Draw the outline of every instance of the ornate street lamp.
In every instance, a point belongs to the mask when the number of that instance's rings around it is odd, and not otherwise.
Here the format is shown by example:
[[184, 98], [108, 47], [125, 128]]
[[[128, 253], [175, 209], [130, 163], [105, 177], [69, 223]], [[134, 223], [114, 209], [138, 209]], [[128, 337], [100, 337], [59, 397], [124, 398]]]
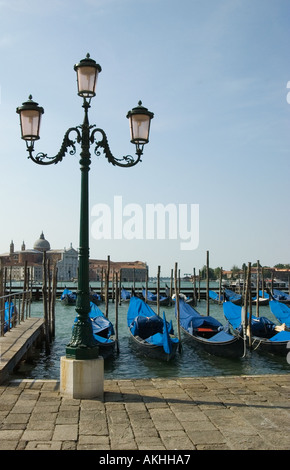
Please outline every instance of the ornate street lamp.
[[[61, 147], [57, 155], [50, 157], [46, 154], [41, 152], [34, 155], [34, 142], [39, 139], [39, 133], [41, 117], [45, 110], [32, 100], [32, 96], [15, 111], [20, 115], [21, 135], [26, 142], [29, 158], [34, 162], [41, 165], [55, 164], [61, 161], [68, 152], [72, 155], [76, 153], [75, 143], [81, 144], [80, 162], [81, 180], [80, 221], [79, 242], [79, 268], [76, 313], [77, 311], [77, 318], [74, 324], [71, 341], [66, 348], [66, 357], [76, 359], [94, 359], [98, 357], [98, 347], [93, 335], [92, 325], [89, 316], [90, 309], [89, 288], [89, 202], [88, 191], [89, 187], [88, 176], [90, 164], [90, 146], [95, 145], [94, 153], [99, 156], [102, 151], [110, 163], [122, 167], [131, 167], [137, 164], [141, 159], [144, 145], [149, 141], [150, 122], [154, 115], [140, 103], [137, 107], [128, 112], [127, 117], [130, 121], [131, 141], [136, 147], [136, 156], [126, 155], [119, 159], [114, 157], [110, 150], [105, 132], [101, 129], [89, 124], [88, 111], [92, 97], [94, 97], [98, 75], [101, 71], [101, 67], [87, 53], [87, 57], [74, 66], [77, 75], [78, 95], [83, 98], [84, 118], [82, 125], [70, 128], [65, 133]], [[71, 133], [75, 133], [75, 141], [71, 137]], [[101, 135], [101, 139], [97, 140], [97, 135]]]
[[21, 107], [17, 108], [17, 111], [20, 115], [21, 127], [21, 131], [22, 139], [33, 142], [39, 139], [39, 135], [40, 127], [41, 117], [44, 112], [43, 108], [38, 106], [38, 103], [34, 102], [31, 95], [30, 95], [27, 101], [23, 103]]

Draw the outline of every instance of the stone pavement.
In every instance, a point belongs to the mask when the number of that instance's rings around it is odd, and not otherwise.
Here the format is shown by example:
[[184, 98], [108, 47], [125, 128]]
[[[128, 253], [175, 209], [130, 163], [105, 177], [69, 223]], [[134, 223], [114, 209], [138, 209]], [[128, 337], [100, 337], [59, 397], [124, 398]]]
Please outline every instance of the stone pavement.
[[104, 400], [84, 400], [63, 398], [59, 392], [59, 382], [52, 380], [32, 380], [14, 381], [0, 385], [0, 450], [124, 450], [164, 451], [173, 450], [284, 450], [290, 450], [290, 377], [286, 375], [235, 376], [159, 379], [105, 380]]

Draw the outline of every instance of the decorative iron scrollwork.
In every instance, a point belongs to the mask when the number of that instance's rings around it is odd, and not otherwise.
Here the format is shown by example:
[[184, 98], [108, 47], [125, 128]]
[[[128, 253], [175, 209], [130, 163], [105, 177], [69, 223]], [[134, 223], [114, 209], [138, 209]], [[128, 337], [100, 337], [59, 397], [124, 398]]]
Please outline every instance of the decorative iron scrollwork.
[[[45, 165], [56, 164], [62, 160], [68, 151], [70, 147], [72, 148], [69, 152], [70, 155], [74, 155], [76, 152], [75, 142], [81, 143], [81, 134], [77, 127], [74, 128], [71, 128], [67, 130], [64, 136], [62, 144], [60, 149], [57, 155], [53, 157], [50, 157], [46, 154], [42, 152], [37, 153], [37, 155], [33, 157], [34, 146], [33, 144], [27, 145], [27, 150], [29, 154], [29, 158], [38, 164]], [[69, 139], [69, 136], [72, 131], [76, 132], [77, 134], [76, 140]]]
[[[58, 154], [53, 157], [49, 157], [46, 153], [40, 152], [35, 156], [33, 155], [34, 149], [34, 143], [27, 145], [27, 150], [29, 154], [29, 158], [38, 164], [43, 165], [57, 164], [58, 162], [62, 161], [66, 154], [74, 155], [76, 152], [76, 143], [82, 144], [82, 134], [79, 129], [84, 130], [84, 125], [80, 126], [71, 128], [67, 130], [64, 136], [62, 144]], [[89, 140], [92, 145], [95, 144], [94, 153], [98, 156], [100, 156], [102, 152], [110, 163], [115, 166], [126, 167], [131, 167], [137, 164], [141, 159], [143, 152], [143, 147], [137, 147], [136, 152], [136, 156], [128, 155], [124, 156], [121, 158], [115, 158], [111, 152], [106, 134], [101, 128], [95, 128], [91, 133]], [[76, 139], [72, 140], [70, 137], [70, 132], [76, 132]], [[100, 141], [95, 138], [96, 133], [100, 133], [102, 137]], [[94, 126], [88, 126], [87, 130], [96, 127]]]
[[[92, 144], [96, 143], [94, 153], [98, 156], [102, 155], [100, 150], [101, 148], [103, 152], [108, 161], [115, 166], [116, 165], [122, 167], [131, 167], [135, 165], [140, 161], [143, 151], [140, 149], [136, 151], [137, 157], [134, 157], [130, 155], [126, 155], [119, 159], [114, 157], [111, 151], [109, 146], [107, 137], [105, 131], [99, 128], [95, 128], [91, 134], [90, 139]], [[95, 135], [98, 131], [102, 135], [102, 139], [100, 140], [95, 139]]]

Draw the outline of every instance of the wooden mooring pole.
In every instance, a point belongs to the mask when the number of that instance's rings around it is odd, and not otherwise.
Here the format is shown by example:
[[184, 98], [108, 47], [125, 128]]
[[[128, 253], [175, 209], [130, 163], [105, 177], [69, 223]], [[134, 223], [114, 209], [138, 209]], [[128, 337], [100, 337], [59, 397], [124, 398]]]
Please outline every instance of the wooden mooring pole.
[[54, 264], [53, 273], [52, 292], [51, 312], [51, 338], [54, 339], [55, 337], [55, 303], [56, 299], [57, 283], [57, 277], [58, 269], [56, 264]]
[[223, 269], [221, 266], [220, 270], [219, 285], [219, 299], [218, 303], [221, 304], [223, 303], [222, 296], [222, 281]]
[[108, 308], [109, 296], [109, 284], [110, 266], [110, 257], [108, 254], [107, 261], [107, 268], [105, 278], [105, 314], [106, 318], [108, 318], [108, 314], [109, 306]]
[[193, 306], [196, 306], [197, 302], [196, 287], [196, 271], [194, 267], [193, 270]]
[[259, 317], [259, 294], [260, 276], [260, 264], [258, 259], [257, 262], [257, 271], [256, 288], [256, 317]]
[[118, 329], [118, 306], [119, 304], [118, 299], [119, 295], [118, 276], [118, 272], [115, 273], [116, 279], [116, 293], [115, 312], [115, 335], [117, 352], [119, 355], [119, 346]]
[[158, 266], [157, 279], [157, 315], [160, 316], [160, 266]]
[[207, 251], [206, 254], [206, 313], [208, 317], [209, 315], [209, 251]]
[[50, 261], [47, 258], [45, 251], [43, 254], [43, 280], [42, 289], [43, 301], [44, 315], [45, 335], [45, 339], [46, 353], [49, 354], [50, 352], [50, 344], [52, 340], [55, 336], [55, 305], [57, 286], [57, 268], [54, 264], [51, 275]]
[[179, 347], [179, 351], [181, 351], [181, 343], [180, 324], [180, 314], [179, 295], [178, 283], [177, 274], [177, 263], [175, 263], [175, 272], [174, 276], [175, 288], [175, 298], [177, 313], [177, 327], [178, 331]]
[[25, 300], [27, 293], [26, 294], [27, 288], [27, 261], [25, 261], [24, 272], [24, 278], [23, 293], [22, 298], [21, 313], [20, 315], [21, 321], [24, 321], [24, 314], [25, 304], [26, 304]]
[[248, 265], [247, 276], [245, 289], [244, 306], [245, 324], [246, 334], [248, 337], [249, 345], [250, 349], [252, 345], [251, 330], [251, 310], [249, 313], [249, 318], [248, 316], [249, 296], [250, 288], [249, 290], [250, 285], [251, 273], [251, 264], [249, 261]]
[[48, 318], [48, 308], [47, 287], [47, 267], [46, 252], [43, 252], [43, 278], [42, 289], [43, 301], [44, 315], [45, 335], [45, 339], [46, 353], [49, 354], [50, 352], [50, 332]]

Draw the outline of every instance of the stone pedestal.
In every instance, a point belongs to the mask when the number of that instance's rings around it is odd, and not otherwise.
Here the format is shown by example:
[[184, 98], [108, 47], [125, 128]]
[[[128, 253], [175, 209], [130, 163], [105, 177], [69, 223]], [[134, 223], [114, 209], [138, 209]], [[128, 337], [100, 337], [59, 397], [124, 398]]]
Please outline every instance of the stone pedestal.
[[89, 399], [96, 398], [103, 399], [104, 387], [104, 361], [102, 357], [98, 357], [97, 359], [79, 360], [61, 357], [60, 374], [60, 391], [62, 395], [70, 398]]

